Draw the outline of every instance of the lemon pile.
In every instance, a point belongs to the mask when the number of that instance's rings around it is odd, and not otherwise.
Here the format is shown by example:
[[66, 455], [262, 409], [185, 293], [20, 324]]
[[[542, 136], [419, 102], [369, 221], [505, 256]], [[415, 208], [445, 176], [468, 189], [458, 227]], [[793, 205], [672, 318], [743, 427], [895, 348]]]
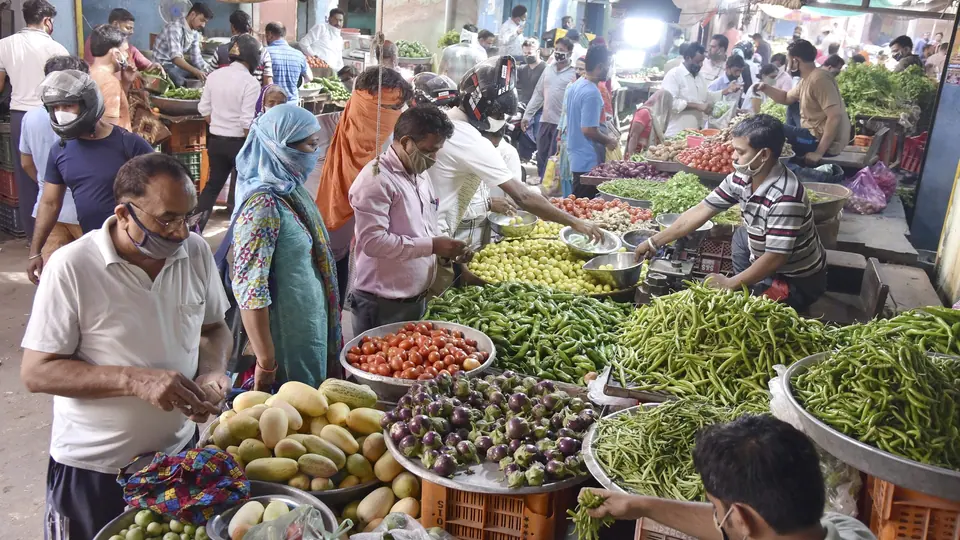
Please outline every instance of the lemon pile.
[[563, 227], [561, 224], [542, 220], [539, 220], [535, 225], [533, 230], [530, 235], [531, 236], [537, 238], [557, 238]]
[[531, 283], [567, 291], [586, 294], [595, 294], [613, 291], [610, 285], [599, 284], [582, 269], [583, 261], [573, 256], [561, 241], [544, 239], [524, 239], [489, 244], [476, 254], [469, 266], [469, 270], [485, 281], [491, 283], [511, 281]]

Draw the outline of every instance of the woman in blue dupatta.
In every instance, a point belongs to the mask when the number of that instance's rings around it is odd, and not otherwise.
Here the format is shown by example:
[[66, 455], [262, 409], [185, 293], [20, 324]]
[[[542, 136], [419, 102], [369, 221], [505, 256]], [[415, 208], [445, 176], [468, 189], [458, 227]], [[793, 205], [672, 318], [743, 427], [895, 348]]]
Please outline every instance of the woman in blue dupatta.
[[238, 182], [233, 239], [234, 258], [232, 284], [244, 327], [256, 357], [253, 379], [253, 388], [268, 391], [274, 382], [297, 381], [316, 387], [325, 379], [341, 374], [338, 357], [342, 344], [337, 280], [334, 261], [321, 215], [302, 184], [319, 160], [320, 126], [314, 115], [294, 104], [283, 104], [271, 108], [253, 123], [246, 142], [237, 157]]

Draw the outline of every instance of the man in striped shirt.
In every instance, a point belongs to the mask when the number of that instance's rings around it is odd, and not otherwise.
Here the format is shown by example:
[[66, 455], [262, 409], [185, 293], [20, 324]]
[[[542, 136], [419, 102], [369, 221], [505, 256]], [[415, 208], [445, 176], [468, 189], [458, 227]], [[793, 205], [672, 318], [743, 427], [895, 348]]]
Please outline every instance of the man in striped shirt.
[[658, 248], [693, 232], [711, 218], [735, 205], [740, 205], [743, 221], [733, 237], [733, 263], [735, 275], [730, 277], [714, 274], [707, 277], [707, 283], [721, 288], [736, 289], [746, 286], [753, 292], [784, 301], [798, 310], [805, 309], [822, 295], [826, 288], [826, 262], [824, 249], [817, 234], [810, 203], [804, 187], [794, 174], [778, 161], [786, 137], [781, 122], [768, 115], [761, 114], [743, 121], [734, 128], [732, 142], [734, 149], [734, 172], [697, 206], [684, 212], [672, 226], [654, 236], [635, 250], [638, 258], [654, 255]]

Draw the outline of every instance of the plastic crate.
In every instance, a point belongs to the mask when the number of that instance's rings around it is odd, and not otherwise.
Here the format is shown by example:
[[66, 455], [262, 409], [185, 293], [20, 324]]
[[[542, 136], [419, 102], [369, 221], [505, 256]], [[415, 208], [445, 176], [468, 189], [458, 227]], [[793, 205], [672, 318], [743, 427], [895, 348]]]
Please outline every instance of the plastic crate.
[[18, 154], [18, 150], [13, 147], [12, 137], [8, 129], [6, 132], [0, 131], [0, 168], [7, 170], [12, 170], [14, 167], [14, 161], [13, 161]]
[[203, 152], [201, 151], [196, 151], [192, 152], [184, 152], [172, 154], [173, 156], [186, 166], [190, 173], [191, 177], [195, 182], [199, 182], [201, 177]]
[[18, 191], [16, 186], [14, 172], [0, 168], [0, 197], [13, 200], [18, 200]]
[[18, 207], [9, 205], [0, 200], [0, 231], [16, 237], [25, 237], [25, 230], [20, 215]]
[[696, 540], [696, 537], [687, 536], [680, 532], [662, 525], [650, 519], [639, 519], [636, 526], [635, 540]]
[[960, 536], [960, 501], [951, 501], [934, 497], [900, 487], [878, 478], [873, 478], [872, 507], [870, 527], [879, 540], [957, 540]]
[[424, 480], [422, 484], [422, 513], [421, 522], [425, 528], [440, 527], [460, 540], [559, 540], [565, 536], [567, 528], [567, 510], [575, 505], [578, 486], [550, 493], [520, 496], [484, 494], [447, 488]]
[[921, 166], [928, 135], [927, 131], [922, 134], [914, 137], [905, 137], [901, 159], [900, 168], [910, 173], [918, 174]]
[[171, 152], [175, 153], [190, 152], [206, 146], [207, 125], [203, 120], [189, 121], [169, 124], [169, 128], [171, 136], [166, 143], [169, 147]]

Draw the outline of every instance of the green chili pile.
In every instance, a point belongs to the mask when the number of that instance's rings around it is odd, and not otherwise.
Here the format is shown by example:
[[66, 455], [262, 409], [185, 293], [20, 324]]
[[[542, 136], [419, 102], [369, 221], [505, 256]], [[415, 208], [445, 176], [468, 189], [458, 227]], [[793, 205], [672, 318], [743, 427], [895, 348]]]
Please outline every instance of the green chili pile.
[[919, 347], [899, 340], [893, 348], [880, 346], [871, 341], [863, 341], [837, 350], [799, 375], [793, 383], [795, 393], [805, 409], [835, 429], [862, 442], [918, 462], [953, 469], [960, 469], [960, 364], [955, 358], [940, 357], [932, 359]]
[[591, 491], [585, 490], [580, 493], [578, 500], [578, 506], [575, 513], [573, 510], [567, 510], [567, 514], [575, 524], [576, 536], [579, 540], [599, 540], [599, 531], [601, 526], [610, 527], [616, 520], [612, 516], [607, 516], [601, 519], [592, 518], [587, 511], [601, 507], [607, 499]]
[[670, 401], [653, 407], [639, 407], [630, 412], [603, 418], [598, 421], [592, 442], [595, 456], [605, 472], [619, 487], [636, 494], [691, 501], [706, 500], [702, 481], [693, 464], [692, 452], [697, 431], [708, 425], [732, 421], [742, 413], [742, 409], [721, 406], [696, 398]]
[[496, 367], [546, 379], [583, 385], [583, 376], [591, 372], [599, 372], [608, 364], [616, 343], [616, 332], [620, 324], [632, 310], [632, 306], [527, 284], [510, 282], [480, 287], [474, 286], [448, 290], [441, 296], [430, 301], [424, 319], [454, 322], [475, 328], [487, 334], [497, 347]]
[[871, 339], [878, 347], [884, 347], [893, 352], [897, 349], [889, 347], [893, 340], [902, 340], [915, 345], [925, 351], [942, 354], [960, 356], [960, 310], [934, 306], [907, 311], [889, 319], [877, 319], [865, 324], [857, 324], [833, 329], [830, 334], [838, 346], [853, 344]]
[[650, 304], [638, 308], [624, 324], [618, 355], [613, 361], [612, 373], [623, 386], [650, 392], [664, 392], [678, 396], [701, 396], [720, 404], [731, 406], [747, 403], [766, 411], [769, 397], [767, 384], [776, 374], [772, 366], [779, 364], [788, 365], [809, 355], [828, 350], [831, 343], [826, 334], [824, 325], [818, 321], [801, 318], [791, 307], [764, 298], [751, 296], [745, 291], [728, 291], [711, 289], [701, 284], [691, 284], [686, 290], [654, 299]]

